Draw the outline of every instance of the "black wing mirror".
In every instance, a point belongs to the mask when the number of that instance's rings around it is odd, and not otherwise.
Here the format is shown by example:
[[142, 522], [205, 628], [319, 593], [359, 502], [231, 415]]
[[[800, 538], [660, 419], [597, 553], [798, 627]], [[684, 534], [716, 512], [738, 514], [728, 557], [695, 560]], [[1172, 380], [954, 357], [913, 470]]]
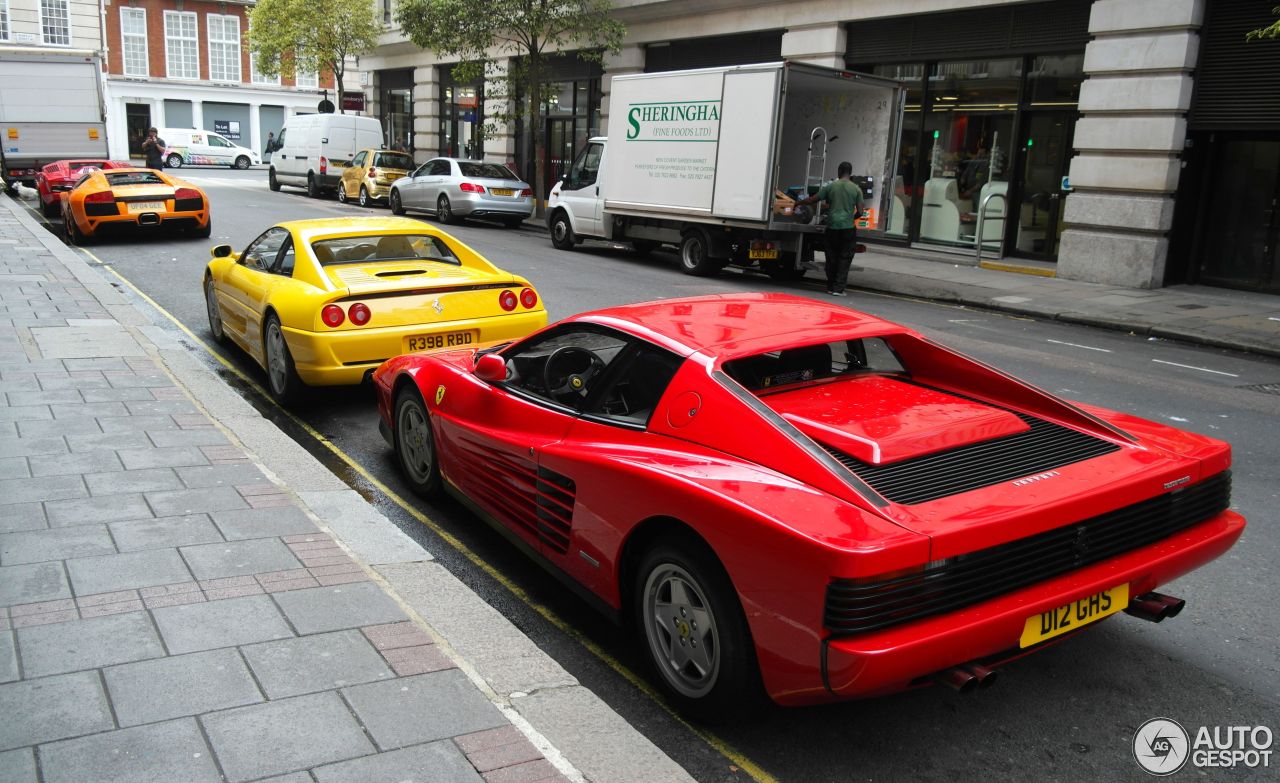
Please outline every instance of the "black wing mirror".
[[232, 255], [232, 247], [228, 244], [222, 244], [211, 247], [211, 256], [215, 258], [224, 258]]

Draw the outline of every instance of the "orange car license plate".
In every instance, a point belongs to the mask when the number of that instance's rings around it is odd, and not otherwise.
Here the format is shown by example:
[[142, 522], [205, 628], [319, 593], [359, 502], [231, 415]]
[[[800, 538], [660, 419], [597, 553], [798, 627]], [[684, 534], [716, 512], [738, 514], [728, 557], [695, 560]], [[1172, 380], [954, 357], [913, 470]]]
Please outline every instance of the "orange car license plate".
[[502, 196], [513, 196], [515, 192], [513, 189], [503, 188], [491, 188], [490, 191], [493, 195]]
[[1127, 583], [1109, 589], [1046, 612], [1027, 618], [1020, 640], [1020, 647], [1025, 648], [1081, 627], [1123, 610], [1129, 603], [1129, 587]]
[[162, 201], [146, 201], [144, 202], [130, 202], [128, 205], [128, 212], [131, 214], [149, 212], [164, 211], [166, 204]]
[[405, 352], [410, 353], [453, 348], [459, 348], [474, 344], [477, 334], [473, 331], [458, 331], [435, 334], [423, 335], [417, 335], [405, 338]]

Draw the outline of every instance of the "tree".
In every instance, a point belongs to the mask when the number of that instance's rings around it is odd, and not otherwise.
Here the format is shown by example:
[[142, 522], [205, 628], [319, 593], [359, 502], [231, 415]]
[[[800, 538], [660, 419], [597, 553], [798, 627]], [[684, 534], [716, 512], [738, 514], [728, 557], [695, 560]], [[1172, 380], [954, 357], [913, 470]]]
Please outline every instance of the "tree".
[[461, 82], [485, 79], [487, 100], [505, 101], [506, 110], [486, 114], [485, 134], [490, 135], [496, 123], [510, 124], [521, 111], [516, 100], [524, 95], [524, 119], [533, 136], [535, 155], [534, 187], [540, 213], [545, 192], [545, 132], [539, 116], [550, 82], [549, 60], [569, 47], [577, 47], [580, 58], [599, 62], [605, 51], [618, 52], [625, 30], [622, 24], [610, 18], [611, 0], [416, 0], [400, 0], [396, 19], [412, 43], [445, 58], [459, 58], [452, 75]]
[[267, 76], [295, 76], [298, 71], [319, 73], [328, 69], [336, 81], [338, 110], [342, 110], [343, 82], [346, 58], [368, 52], [376, 47], [383, 26], [370, 0], [260, 0], [250, 13], [249, 48], [256, 59], [257, 70]]
[[[1267, 27], [1262, 28], [1249, 31], [1246, 35], [1246, 41], [1250, 41], [1264, 39], [1276, 39], [1280, 38], [1280, 19], [1278, 19]], [[1272, 14], [1280, 15], [1280, 6], [1277, 6], [1272, 9]]]

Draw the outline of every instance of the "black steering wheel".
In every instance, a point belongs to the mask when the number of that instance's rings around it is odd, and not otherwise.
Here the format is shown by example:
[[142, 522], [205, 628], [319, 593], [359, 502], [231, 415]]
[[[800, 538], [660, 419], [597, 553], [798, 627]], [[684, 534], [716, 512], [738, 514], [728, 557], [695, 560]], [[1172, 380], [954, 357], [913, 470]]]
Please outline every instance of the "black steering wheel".
[[[544, 364], [543, 379], [545, 387], [551, 395], [557, 398], [566, 397], [585, 397], [589, 381], [603, 370], [605, 366], [604, 362], [590, 350], [576, 346], [563, 346], [552, 352]], [[558, 365], [565, 365], [565, 370], [559, 370]]]

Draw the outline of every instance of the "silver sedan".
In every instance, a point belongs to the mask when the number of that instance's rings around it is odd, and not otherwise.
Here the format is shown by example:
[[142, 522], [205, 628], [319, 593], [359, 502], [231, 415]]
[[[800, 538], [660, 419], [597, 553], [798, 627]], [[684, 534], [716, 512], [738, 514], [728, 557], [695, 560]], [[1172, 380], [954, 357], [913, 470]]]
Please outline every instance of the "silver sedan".
[[390, 208], [397, 216], [412, 209], [432, 213], [443, 223], [454, 223], [469, 217], [495, 219], [513, 228], [534, 213], [533, 189], [503, 165], [479, 161], [451, 158], [435, 158], [424, 163], [410, 175], [394, 182], [389, 195]]

